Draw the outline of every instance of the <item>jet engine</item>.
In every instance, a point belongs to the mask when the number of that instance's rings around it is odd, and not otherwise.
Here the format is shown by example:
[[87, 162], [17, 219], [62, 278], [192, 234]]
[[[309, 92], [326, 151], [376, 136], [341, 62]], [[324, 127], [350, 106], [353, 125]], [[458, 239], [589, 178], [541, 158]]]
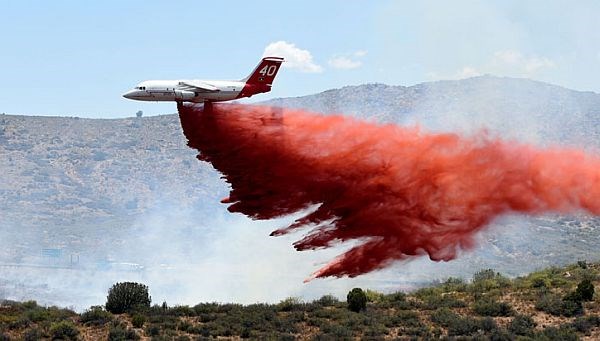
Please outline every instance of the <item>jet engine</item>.
[[184, 100], [193, 99], [196, 95], [194, 92], [182, 90], [176, 90], [175, 93], [175, 99], [178, 100]]

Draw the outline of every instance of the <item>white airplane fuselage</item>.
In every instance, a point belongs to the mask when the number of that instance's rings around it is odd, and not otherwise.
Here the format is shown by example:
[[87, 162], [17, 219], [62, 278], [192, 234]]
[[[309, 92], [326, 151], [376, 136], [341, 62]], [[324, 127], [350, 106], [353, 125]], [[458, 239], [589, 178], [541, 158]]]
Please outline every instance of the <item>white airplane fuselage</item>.
[[174, 101], [179, 103], [186, 102], [192, 102], [199, 103], [228, 101], [270, 91], [275, 77], [284, 58], [276, 57], [264, 57], [248, 77], [238, 81], [214, 80], [153, 80], [141, 82], [131, 90], [122, 95], [123, 97], [134, 100], [145, 101]]
[[[227, 101], [239, 98], [246, 83], [241, 81], [234, 81], [212, 80], [208, 81], [190, 80], [148, 80], [140, 83], [133, 89], [123, 95], [126, 98], [143, 101], [175, 101], [196, 102], [200, 103], [206, 101]], [[209, 92], [195, 91], [184, 85], [199, 82], [212, 85], [218, 90]]]

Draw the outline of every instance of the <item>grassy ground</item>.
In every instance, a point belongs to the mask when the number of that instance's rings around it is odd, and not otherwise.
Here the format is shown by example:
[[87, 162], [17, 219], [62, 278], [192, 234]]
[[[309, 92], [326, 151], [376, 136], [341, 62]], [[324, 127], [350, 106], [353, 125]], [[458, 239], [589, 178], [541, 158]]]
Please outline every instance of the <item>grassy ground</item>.
[[215, 338], [224, 339], [309, 339], [328, 340], [351, 339], [432, 339], [555, 340], [600, 339], [600, 298], [596, 295], [582, 299], [580, 283], [587, 281], [595, 286], [599, 285], [600, 264], [579, 263], [562, 268], [549, 268], [517, 279], [509, 279], [491, 270], [482, 270], [470, 281], [452, 278], [440, 284], [410, 293], [381, 294], [374, 291], [365, 290], [368, 301], [366, 309], [359, 312], [351, 312], [346, 304], [329, 295], [308, 303], [291, 297], [277, 304], [256, 304], [250, 305], [203, 303], [192, 307], [159, 305], [127, 314], [114, 315], [99, 307], [92, 307], [81, 315], [66, 309], [39, 306], [34, 302], [1, 302], [0, 307], [0, 340], [78, 339], [93, 340], [123, 340], [132, 339], [155, 340], [201, 340]]

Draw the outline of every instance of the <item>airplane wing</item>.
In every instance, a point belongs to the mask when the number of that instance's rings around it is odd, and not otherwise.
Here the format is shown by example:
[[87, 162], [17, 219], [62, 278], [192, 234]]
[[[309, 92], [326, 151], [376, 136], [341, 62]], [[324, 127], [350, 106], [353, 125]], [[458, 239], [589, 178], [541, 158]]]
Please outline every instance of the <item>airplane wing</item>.
[[180, 81], [179, 84], [182, 90], [187, 90], [197, 92], [216, 92], [220, 91], [218, 88], [212, 85], [203, 82], [197, 81]]

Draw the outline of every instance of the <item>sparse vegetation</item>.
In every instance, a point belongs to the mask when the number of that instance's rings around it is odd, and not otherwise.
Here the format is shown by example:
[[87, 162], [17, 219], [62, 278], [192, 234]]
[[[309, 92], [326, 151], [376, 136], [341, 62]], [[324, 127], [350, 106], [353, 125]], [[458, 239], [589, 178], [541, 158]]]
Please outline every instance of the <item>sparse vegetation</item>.
[[501, 274], [497, 272], [492, 269], [487, 269], [476, 272], [473, 276], [472, 284], [468, 288], [473, 292], [478, 293], [488, 292], [495, 289], [503, 289], [507, 288], [511, 285], [511, 281], [507, 278]]
[[535, 330], [536, 324], [531, 316], [525, 315], [516, 315], [510, 323], [508, 329], [512, 334], [519, 336], [532, 336]]
[[[202, 303], [195, 306], [169, 306], [166, 302], [158, 305], [131, 308], [120, 314], [113, 314], [98, 306], [93, 306], [79, 315], [67, 309], [40, 306], [34, 302], [0, 302], [0, 340], [79, 339], [137, 340], [144, 338], [155, 340], [260, 339], [294, 340], [298, 337], [321, 340], [368, 339], [434, 339], [555, 340], [600, 339], [600, 303], [594, 300], [594, 287], [597, 283], [600, 264], [587, 263], [584, 269], [579, 263], [563, 268], [548, 268], [517, 279], [509, 279], [490, 269], [478, 272], [470, 283], [460, 279], [452, 278], [436, 285], [409, 293], [399, 292], [387, 294], [356, 288], [348, 293], [346, 303], [331, 295], [326, 295], [311, 302], [292, 297], [275, 304], [253, 304], [249, 305], [210, 303]], [[140, 284], [139, 288], [145, 293], [149, 289]]]
[[571, 299], [568, 295], [566, 299], [559, 298], [561, 297], [557, 295], [551, 293], [542, 295], [535, 304], [535, 308], [540, 311], [543, 311], [552, 315], [557, 316], [561, 316], [570, 317], [582, 314], [583, 312], [583, 307], [581, 301]]
[[42, 333], [40, 329], [36, 328], [26, 329], [23, 335], [23, 340], [26, 341], [36, 341], [41, 339], [42, 337]]
[[575, 341], [579, 340], [579, 337], [573, 328], [562, 326], [557, 327], [551, 326], [538, 333], [537, 334], [535, 339], [543, 340], [556, 341]]
[[140, 314], [134, 314], [132, 317], [132, 324], [134, 328], [142, 328], [146, 321], [146, 319], [144, 315]]
[[89, 325], [97, 325], [95, 326], [103, 325], [111, 321], [113, 317], [111, 313], [106, 311], [100, 306], [92, 306], [90, 309], [81, 314], [80, 318], [80, 322]]
[[513, 310], [509, 303], [504, 302], [500, 302], [493, 298], [484, 298], [476, 301], [473, 306], [473, 311], [477, 314], [481, 316], [491, 316], [495, 317], [500, 316], [510, 316], [513, 314]]
[[129, 328], [124, 324], [120, 322], [114, 321], [110, 326], [108, 334], [108, 340], [111, 341], [137, 340], [141, 337], [133, 330]]
[[335, 296], [331, 295], [324, 295], [315, 303], [317, 303], [324, 307], [334, 306], [340, 303], [339, 302], [339, 301]]
[[591, 316], [580, 317], [576, 318], [571, 324], [571, 327], [575, 330], [586, 335], [588, 335], [591, 329], [595, 328], [600, 327], [600, 317], [597, 315], [589, 315]]
[[53, 340], [77, 340], [78, 334], [79, 336], [79, 331], [76, 325], [72, 321], [68, 320], [58, 322], [54, 323], [50, 326], [50, 333]]

